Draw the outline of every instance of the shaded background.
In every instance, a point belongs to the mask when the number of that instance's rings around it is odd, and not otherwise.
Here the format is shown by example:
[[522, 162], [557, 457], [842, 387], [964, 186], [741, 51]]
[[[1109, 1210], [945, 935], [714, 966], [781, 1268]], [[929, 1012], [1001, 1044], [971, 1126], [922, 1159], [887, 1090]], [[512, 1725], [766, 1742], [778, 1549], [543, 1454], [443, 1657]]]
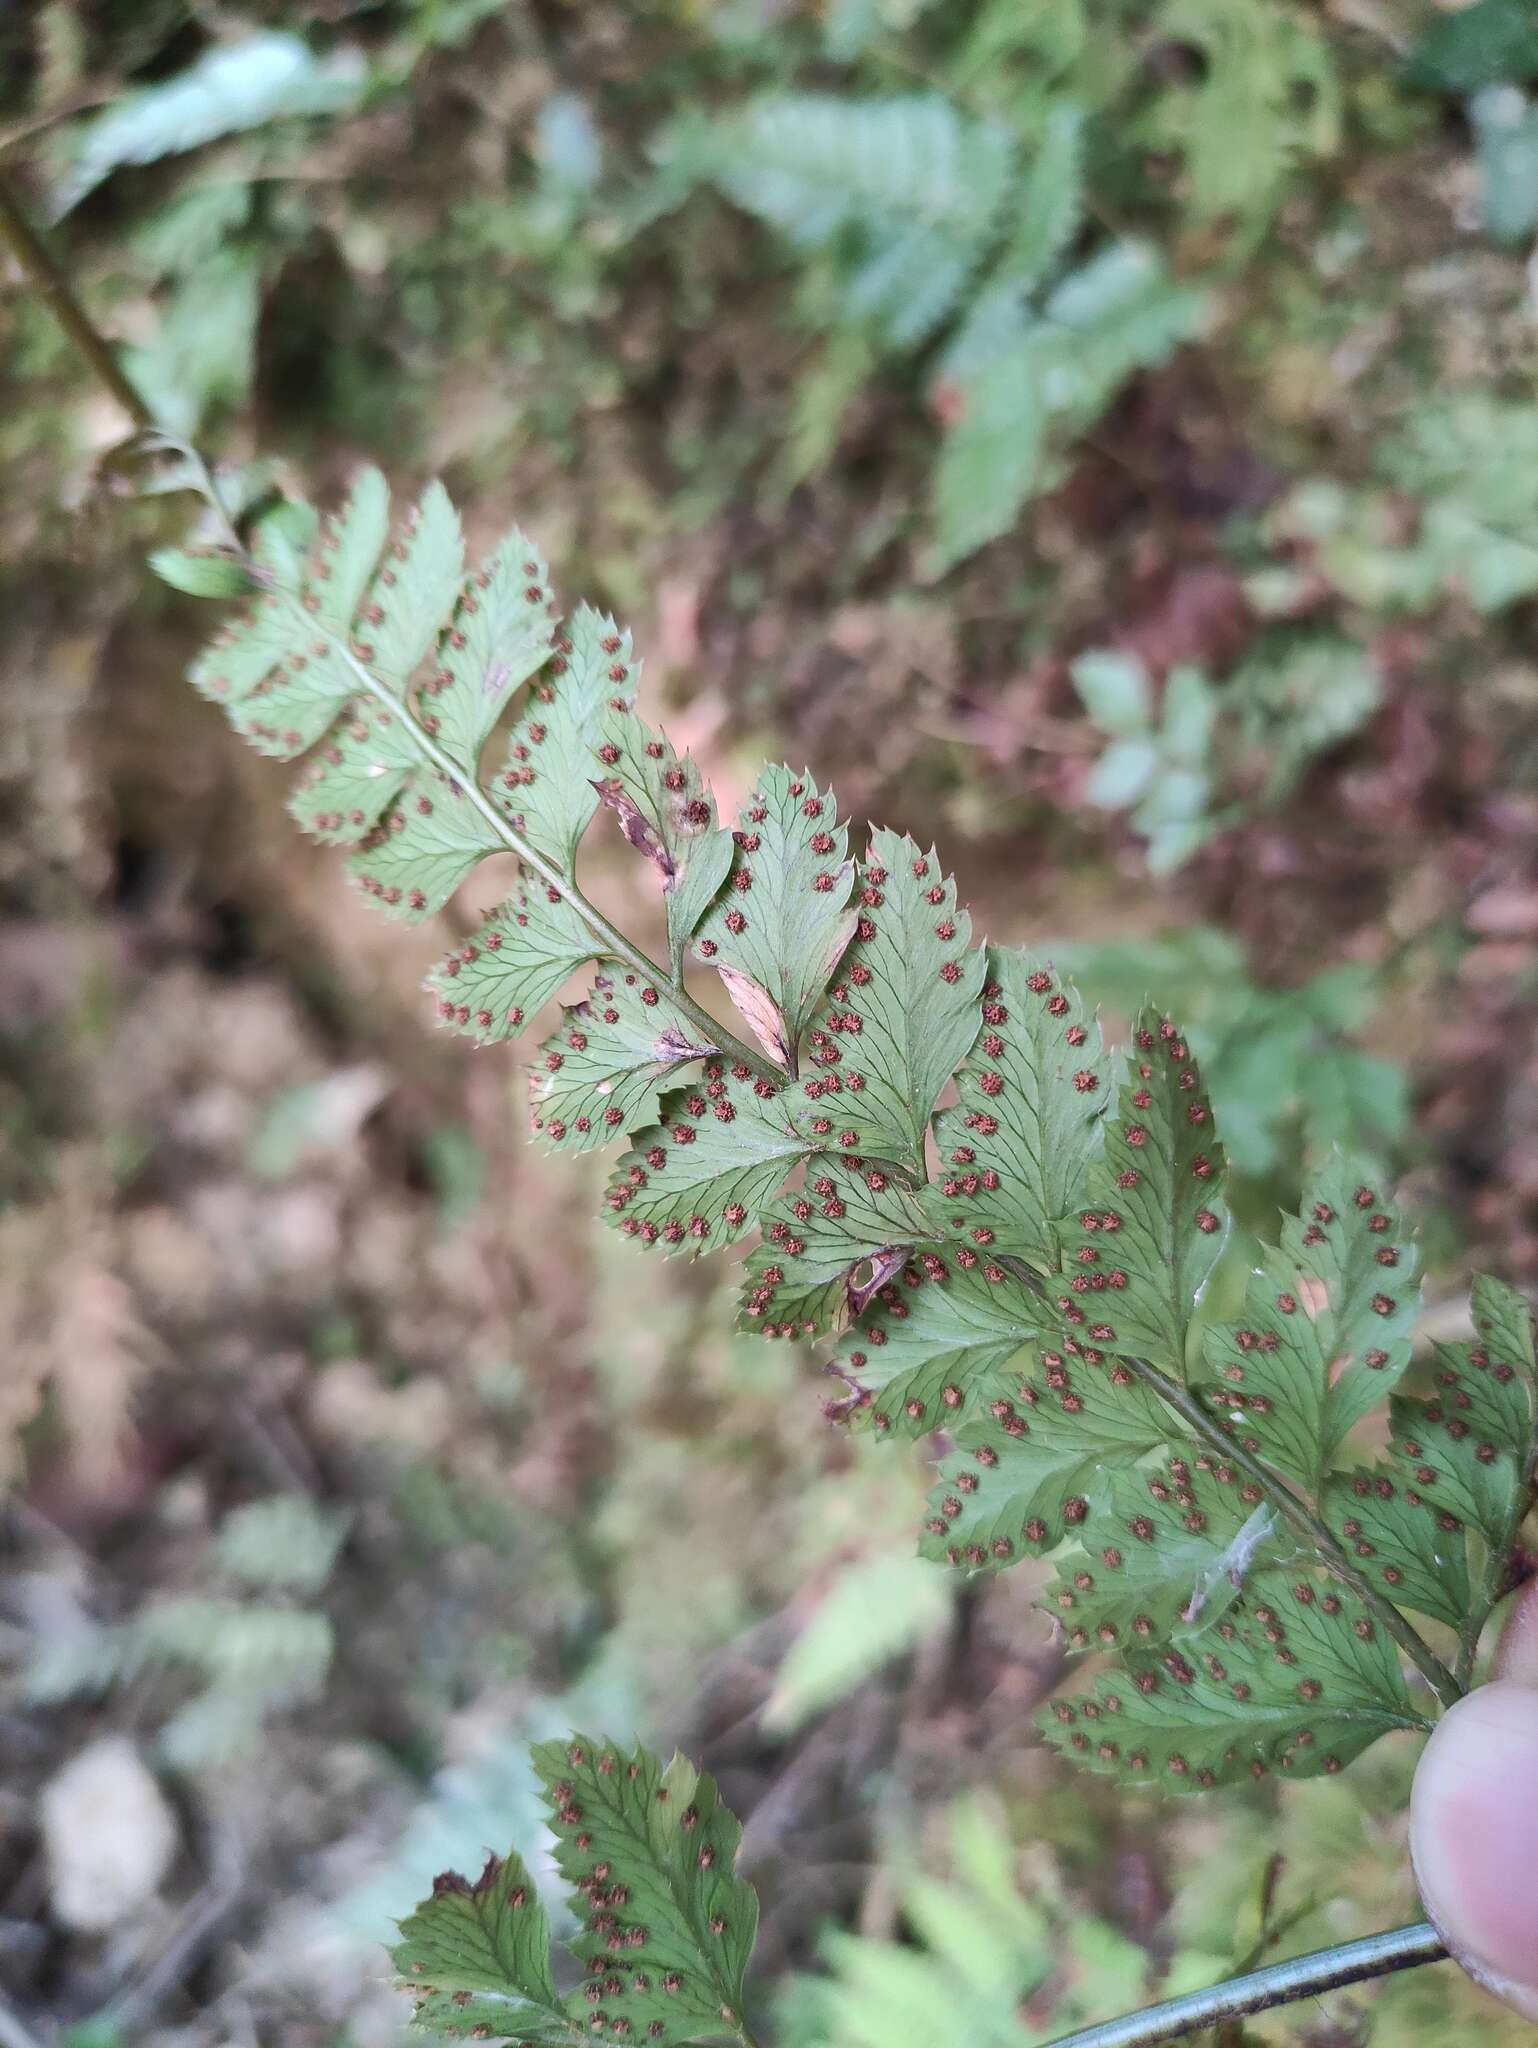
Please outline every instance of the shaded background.
[[[550, 554], [558, 591], [615, 609], [647, 653], [646, 708], [703, 759], [727, 808], [766, 752], [836, 780], [842, 808], [938, 838], [983, 931], [1052, 948], [1116, 1021], [1148, 991], [1186, 1019], [1246, 1186], [1240, 1219], [1265, 1226], [1322, 1147], [1349, 1141], [1396, 1172], [1427, 1249], [1429, 1327], [1454, 1330], [1471, 1267], [1538, 1281], [1538, 409], [1534, 409], [1538, 26], [1521, 0], [1444, 10], [1406, 0], [680, 0], [645, 6], [445, 0], [226, 7], [52, 0], [0, 18], [0, 147], [153, 404], [227, 460], [265, 453], [323, 495], [368, 456], [403, 490], [442, 473], [480, 542], [516, 517]], [[965, 1591], [909, 1561], [924, 1460], [847, 1441], [822, 1418], [817, 1360], [733, 1334], [731, 1263], [661, 1267], [593, 1221], [604, 1166], [526, 1150], [517, 1056], [438, 1037], [419, 984], [444, 932], [385, 929], [283, 815], [283, 772], [252, 760], [180, 679], [204, 621], [141, 566], [181, 515], [98, 483], [122, 424], [15, 278], [0, 272], [0, 1463], [7, 1473], [0, 1628], [0, 2035], [7, 2047], [393, 2042], [403, 2021], [377, 1944], [438, 1867], [541, 1841], [523, 1745], [572, 1722], [684, 1745], [720, 1775], [765, 1904], [756, 1996], [785, 2048], [1010, 2048], [1268, 1954], [1375, 1930], [1412, 1912], [1401, 1816], [1414, 1747], [1385, 1742], [1346, 1779], [1160, 1804], [1066, 1775], [1027, 1728], [1062, 1665], [1027, 1568]], [[1247, 2026], [1242, 2040], [1381, 2044], [1526, 2038], [1445, 1967]], [[594, 884], [641, 928], [656, 908], [599, 836]]]

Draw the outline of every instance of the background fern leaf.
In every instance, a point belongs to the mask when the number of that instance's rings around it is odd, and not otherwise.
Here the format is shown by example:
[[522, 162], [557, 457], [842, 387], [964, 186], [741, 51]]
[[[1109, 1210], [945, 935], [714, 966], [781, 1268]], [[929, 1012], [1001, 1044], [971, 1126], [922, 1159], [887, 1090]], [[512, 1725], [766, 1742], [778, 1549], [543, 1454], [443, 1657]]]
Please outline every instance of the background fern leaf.
[[998, 269], [1022, 295], [1035, 290], [1050, 274], [1072, 242], [1083, 216], [1083, 116], [1079, 107], [1064, 100], [1048, 108], [1037, 149], [1021, 187], [1017, 212]]

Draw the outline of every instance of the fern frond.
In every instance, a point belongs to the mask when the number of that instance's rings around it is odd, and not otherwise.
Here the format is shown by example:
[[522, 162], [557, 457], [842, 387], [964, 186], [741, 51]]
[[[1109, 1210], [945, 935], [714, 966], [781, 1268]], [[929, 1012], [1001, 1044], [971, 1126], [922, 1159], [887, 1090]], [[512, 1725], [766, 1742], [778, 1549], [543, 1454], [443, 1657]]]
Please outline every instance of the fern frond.
[[56, 219], [74, 208], [120, 166], [150, 163], [229, 135], [261, 128], [275, 121], [315, 116], [342, 110], [356, 102], [364, 85], [363, 67], [344, 52], [331, 59], [318, 59], [298, 35], [267, 30], [209, 50], [186, 70], [129, 94], [83, 129], [62, 170], [53, 196]]
[[[367, 473], [331, 521], [287, 505], [217, 554], [176, 551], [161, 566], [179, 588], [250, 592], [236, 623], [195, 666], [195, 680], [260, 750], [290, 757], [315, 743], [294, 807], [313, 836], [349, 845], [362, 889], [396, 916], [425, 917], [492, 851], [514, 853], [523, 871], [514, 892], [428, 978], [441, 1022], [486, 1044], [516, 1036], [585, 967], [595, 978], [540, 1047], [529, 1086], [534, 1132], [556, 1150], [626, 1143], [604, 1196], [607, 1220], [640, 1246], [702, 1252], [759, 1230], [745, 1263], [741, 1321], [766, 1336], [823, 1339], [828, 1369], [847, 1389], [828, 1412], [889, 1439], [946, 1432], [920, 1553], [968, 1573], [1052, 1555], [1050, 1604], [1072, 1649], [1107, 1655], [1114, 1670], [1051, 1724], [1095, 1766], [1188, 1787], [1266, 1771], [1334, 1769], [1383, 1733], [1425, 1725], [1406, 1688], [1401, 1653], [1445, 1705], [1464, 1687], [1533, 1500], [1538, 1406], [1531, 1317], [1509, 1289], [1475, 1283], [1476, 1341], [1442, 1351], [1435, 1397], [1393, 1397], [1389, 1459], [1364, 1464], [1354, 1433], [1408, 1373], [1418, 1304], [1415, 1244], [1372, 1172], [1336, 1156], [1311, 1177], [1299, 1211], [1253, 1259], [1240, 1321], [1198, 1329], [1200, 1305], [1226, 1237], [1225, 1154], [1188, 1039], [1152, 1007], [1138, 1015], [1120, 1083], [1072, 984], [1029, 954], [972, 943], [970, 921], [933, 848], [875, 829], [857, 870], [833, 794], [786, 767], [766, 769], [728, 834], [696, 767], [635, 716], [636, 662], [627, 635], [591, 607], [555, 626], [543, 562], [516, 531], [466, 580], [457, 517], [436, 487], [392, 542], [381, 481]], [[669, 964], [654, 963], [584, 899], [572, 876], [579, 843], [601, 804], [658, 876], [669, 913]], [[498, 1867], [476, 1887], [454, 1887], [455, 1939], [481, 1943], [460, 1992], [515, 2001], [560, 2040], [571, 2014], [511, 1951], [497, 1960], [515, 1878]], [[666, 1825], [619, 1798], [608, 1818], [662, 1855], [676, 1936], [687, 1904]], [[1107, 670], [1085, 675], [1107, 723], [1134, 740], [1149, 714], [1146, 692]], [[698, 1003], [682, 978], [683, 954], [715, 972], [761, 1053]], [[1128, 282], [1092, 265], [1052, 298], [1082, 323]], [[686, 1973], [735, 2015], [732, 1969], [707, 1942]], [[507, 763], [483, 786], [479, 758], [504, 711], [513, 719]], [[1406, 1617], [1457, 1632], [1456, 1672]], [[664, 1790], [650, 1763], [632, 1758], [624, 1782]]]
[[520, 831], [566, 873], [600, 799], [593, 773], [603, 735], [614, 715], [630, 709], [638, 679], [630, 638], [610, 618], [585, 605], [577, 610], [533, 694], [534, 700], [511, 732], [506, 767], [497, 782], [498, 801]]
[[573, 2048], [597, 2034], [676, 2048], [707, 2038], [746, 2038], [741, 1985], [756, 1933], [757, 1900], [733, 1869], [742, 1829], [719, 1799], [714, 1782], [677, 1755], [668, 1766], [639, 1746], [630, 1752], [579, 1735], [535, 1746], [531, 1756], [548, 1804], [557, 1866], [581, 1901], [586, 1923], [571, 1945], [586, 1970], [583, 1986], [564, 1996], [556, 1989], [548, 1918], [526, 1865], [515, 1855], [491, 1856], [474, 1882], [450, 1871], [435, 1878], [431, 1894], [404, 1922], [391, 1958], [415, 2004], [415, 2026], [448, 2035], [510, 2039], [529, 2048]]
[[781, 1198], [761, 1212], [762, 1242], [747, 1262], [742, 1308], [743, 1325], [768, 1336], [813, 1335], [837, 1325], [846, 1310], [858, 1313], [878, 1287], [905, 1265], [911, 1250], [938, 1242], [940, 1227], [932, 1191], [911, 1186], [896, 1173], [849, 1158], [817, 1160], [817, 1177], [804, 1194]]
[[415, 2000], [414, 2025], [428, 2031], [518, 2040], [532, 2048], [572, 2048], [587, 2037], [576, 2016], [568, 2012], [553, 1982], [549, 1921], [530, 1874], [520, 1858], [511, 1852], [501, 1858], [491, 1854], [474, 1882], [449, 1871], [435, 1878], [431, 1896], [403, 1921], [391, 1961]]

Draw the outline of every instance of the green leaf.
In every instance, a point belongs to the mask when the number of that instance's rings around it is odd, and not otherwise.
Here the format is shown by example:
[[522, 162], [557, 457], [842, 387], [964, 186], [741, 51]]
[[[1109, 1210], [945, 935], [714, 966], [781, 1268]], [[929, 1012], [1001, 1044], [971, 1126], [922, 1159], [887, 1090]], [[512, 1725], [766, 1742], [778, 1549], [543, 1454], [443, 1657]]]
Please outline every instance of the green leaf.
[[147, 341], [123, 349], [122, 368], [164, 431], [190, 438], [213, 407], [242, 408], [248, 399], [255, 359], [256, 336], [262, 298], [263, 276], [258, 250], [252, 242], [216, 248], [194, 265], [161, 299], [159, 324]]
[[296, 35], [262, 31], [208, 50], [188, 69], [126, 96], [75, 134], [68, 164], [54, 188], [54, 218], [63, 217], [120, 166], [146, 163], [276, 121], [341, 111], [356, 102], [363, 84], [362, 66], [345, 52], [329, 60], [318, 59]]
[[1397, 1209], [1372, 1178], [1338, 1155], [1308, 1184], [1299, 1216], [1283, 1224], [1282, 1248], [1321, 1292], [1333, 1318], [1332, 1379], [1325, 1402], [1323, 1438], [1326, 1459], [1332, 1457], [1350, 1429], [1394, 1388], [1408, 1367], [1420, 1302], [1417, 1251]]
[[504, 1858], [490, 1856], [474, 1884], [450, 1871], [435, 1878], [431, 1896], [401, 1923], [401, 1940], [390, 1952], [402, 1986], [416, 2001], [414, 2024], [422, 2029], [465, 2036], [472, 2032], [526, 2043], [531, 2048], [573, 2048], [587, 2036], [579, 2021], [565, 2010], [553, 1980], [548, 1919], [525, 1865], [511, 1852]]
[[1049, 107], [1037, 151], [1021, 187], [1018, 210], [1001, 265], [1022, 292], [1032, 291], [1048, 276], [1078, 232], [1083, 206], [1083, 112], [1076, 104], [1060, 100]]
[[904, 1265], [909, 1250], [936, 1242], [937, 1229], [928, 1190], [909, 1188], [896, 1176], [873, 1166], [832, 1159], [824, 1161], [816, 1183], [799, 1195], [783, 1197], [763, 1213], [763, 1240], [748, 1260], [742, 1308], [743, 1324], [768, 1336], [811, 1335], [834, 1324], [846, 1307], [857, 1315], [865, 1303], [861, 1297]]
[[741, 811], [730, 880], [699, 926], [696, 949], [702, 957], [744, 973], [767, 992], [783, 1023], [786, 1045], [795, 1048], [853, 933], [857, 914], [848, 907], [853, 870], [847, 859], [848, 828], [838, 823], [834, 792], [820, 793], [808, 775], [795, 776], [784, 766], [767, 768]]
[[1183, 664], [1173, 668], [1166, 681], [1160, 726], [1160, 747], [1169, 758], [1198, 771], [1205, 767], [1219, 707], [1217, 693], [1201, 669]]
[[639, 673], [628, 633], [622, 633], [612, 619], [582, 604], [555, 642], [556, 652], [532, 691], [529, 706], [511, 732], [506, 768], [496, 779], [497, 796], [519, 830], [540, 850], [570, 872], [578, 844], [599, 802], [593, 778], [604, 724], [614, 710], [625, 710], [633, 699]]
[[1104, 1512], [1093, 1518], [1093, 1542], [1067, 1556], [1043, 1601], [1059, 1618], [1070, 1650], [1154, 1651], [1168, 1643], [1207, 1634], [1223, 1620], [1249, 1575], [1259, 1566], [1293, 1555], [1298, 1547], [1262, 1499], [1261, 1489], [1234, 1468], [1178, 1455], [1156, 1468], [1110, 1475]]
[[666, 992], [621, 965], [612, 964], [596, 978], [591, 996], [566, 1012], [560, 1027], [542, 1046], [528, 1085], [531, 1127], [551, 1148], [578, 1153], [613, 1141], [618, 1127], [655, 1112], [658, 1091], [676, 1084], [685, 1067], [716, 1050], [698, 1042], [697, 1028], [678, 1010]]
[[1337, 1772], [1384, 1734], [1427, 1726], [1410, 1705], [1393, 1641], [1360, 1603], [1316, 1580], [1268, 1570], [1248, 1581], [1244, 1596], [1205, 1638], [1193, 1637], [1172, 1658], [1134, 1657], [1127, 1674], [1108, 1677], [1081, 1697], [1053, 1702], [1037, 1719], [1050, 1742], [1082, 1764], [1130, 1782], [1183, 1793], [1263, 1777], [1274, 1770], [1296, 1778]]
[[[385, 481], [376, 469], [359, 471], [348, 503], [324, 523], [307, 575], [305, 555], [311, 545], [314, 516], [309, 507], [285, 500], [259, 523], [254, 548], [275, 588], [243, 623], [218, 635], [195, 669], [192, 680], [204, 693], [223, 703], [234, 726], [259, 752], [288, 759], [312, 746], [342, 713], [343, 722], [331, 741], [347, 755], [351, 737], [372, 726], [376, 746], [390, 716], [375, 709], [345, 710], [361, 681], [346, 655], [354, 617], [388, 534], [389, 504]], [[297, 811], [298, 822], [331, 841], [357, 840], [377, 812], [371, 798], [388, 801], [400, 783], [385, 788], [370, 771], [364, 791], [336, 788], [337, 803], [319, 802], [309, 813], [310, 819], [333, 807], [342, 814], [336, 825], [322, 831]], [[393, 737], [403, 765], [416, 762], [416, 750], [399, 727]], [[362, 828], [346, 815], [361, 805], [368, 818]], [[345, 763], [332, 762], [344, 784], [353, 773]]]
[[1476, 1433], [1458, 1413], [1449, 1414], [1442, 1402], [1395, 1397], [1391, 1404], [1392, 1452], [1405, 1499], [1411, 1507], [1428, 1505], [1446, 1536], [1471, 1527], [1491, 1546], [1499, 1548], [1508, 1541], [1521, 1485], [1515, 1456], [1492, 1439]]
[[[560, 894], [538, 883], [521, 887], [468, 940], [456, 945], [426, 980], [442, 1024], [490, 1045], [516, 1036], [577, 969], [596, 957], [599, 949], [586, 922]], [[623, 1119], [604, 1116], [615, 1136]]]
[[1132, 738], [1149, 732], [1152, 724], [1152, 692], [1145, 665], [1131, 655], [1108, 649], [1083, 654], [1071, 664], [1070, 675], [1085, 709], [1102, 731], [1116, 738]]
[[1313, 1494], [1348, 1430], [1397, 1383], [1407, 1366], [1419, 1294], [1414, 1282], [1415, 1247], [1405, 1236], [1395, 1210], [1379, 1206], [1377, 1191], [1344, 1161], [1336, 1160], [1313, 1178], [1297, 1216], [1284, 1224], [1282, 1249], [1266, 1252], [1248, 1279], [1243, 1326], [1208, 1330], [1203, 1361], [1211, 1383], [1202, 1392], [1238, 1441]]
[[556, 627], [551, 611], [548, 568], [533, 543], [515, 527], [480, 564], [465, 587], [439, 648], [439, 665], [422, 689], [421, 712], [426, 728], [455, 760], [473, 770], [488, 736], [514, 692], [546, 663], [552, 652]]
[[1212, 1113], [1188, 1044], [1169, 1020], [1146, 1008], [1138, 1018], [1117, 1117], [1105, 1127], [1105, 1159], [1087, 1177], [1083, 1209], [1065, 1231], [1065, 1265], [1070, 1278], [1059, 1307], [1082, 1341], [1100, 1349], [1143, 1357], [1184, 1379], [1188, 1322], [1224, 1241], [1226, 1214], [1221, 1198], [1226, 1158], [1215, 1137]]
[[356, 654], [386, 686], [401, 695], [454, 611], [464, 573], [464, 550], [459, 518], [441, 482], [430, 483], [380, 565], [358, 614]]
[[1402, 1471], [1383, 1465], [1330, 1476], [1322, 1505], [1326, 1520], [1359, 1569], [1398, 1607], [1421, 1613], [1454, 1628], [1463, 1628], [1473, 1601], [1466, 1536], [1460, 1530], [1441, 1527], [1441, 1511], [1427, 1501], [1413, 1485], [1406, 1490]]
[[1436, 21], [1413, 51], [1405, 72], [1411, 84], [1461, 98], [1489, 86], [1515, 82], [1538, 76], [1538, 21], [1528, 0], [1478, 0]]
[[746, 1065], [707, 1061], [699, 1088], [677, 1090], [662, 1098], [658, 1124], [632, 1134], [632, 1149], [619, 1161], [606, 1196], [606, 1209], [622, 1231], [644, 1245], [698, 1253], [719, 1248], [753, 1228], [762, 1209], [799, 1161], [811, 1155], [812, 1145], [791, 1123], [772, 1083], [754, 1079]]
[[915, 347], [950, 313], [988, 247], [1014, 167], [1014, 150], [1003, 127], [968, 119], [936, 93], [857, 101], [835, 94], [766, 94], [717, 127], [711, 175], [729, 197], [807, 249], [838, 243], [843, 259], [843, 318], [869, 327], [894, 349]]
[[1137, 738], [1114, 741], [1096, 760], [1084, 785], [1084, 793], [1087, 801], [1102, 809], [1117, 810], [1128, 808], [1144, 795], [1159, 770], [1161, 757], [1153, 740]]
[[941, 1193], [959, 1208], [953, 1229], [992, 1256], [1016, 1255], [1045, 1275], [1058, 1271], [1060, 1223], [1078, 1202], [1086, 1169], [1098, 1146], [1099, 1122], [1106, 1108], [1109, 1067], [1097, 1022], [1086, 1022], [1081, 998], [1071, 982], [1060, 982], [1049, 965], [1018, 950], [990, 947], [982, 1008], [982, 1032], [956, 1078], [958, 1104], [939, 1113], [934, 1128], [943, 1175]]
[[348, 1517], [323, 1513], [301, 1494], [280, 1494], [244, 1504], [225, 1517], [218, 1531], [217, 1554], [220, 1567], [247, 1586], [282, 1587], [301, 1594], [316, 1594], [325, 1585], [347, 1533]]
[[639, 1746], [627, 1757], [618, 1747], [577, 1735], [568, 1742], [541, 1743], [531, 1754], [551, 1809], [557, 1866], [589, 1905], [588, 1925], [572, 1944], [588, 1969], [588, 1981], [568, 2002], [592, 2032], [636, 2041], [659, 2040], [667, 2047], [744, 2029], [742, 1983], [756, 1930], [757, 1903], [751, 1888], [733, 1871], [742, 1829], [718, 1798], [716, 1784], [678, 1756], [666, 1769]]
[[440, 910], [475, 865], [488, 854], [502, 849], [502, 842], [489, 821], [460, 784], [434, 772], [413, 777], [397, 804], [384, 812], [349, 865], [364, 892], [388, 914], [414, 923]]
[[1045, 1312], [1038, 1298], [1016, 1276], [966, 1250], [921, 1254], [886, 1282], [840, 1340], [829, 1367], [850, 1383], [856, 1397], [846, 1410], [852, 1425], [897, 1438], [917, 1438], [939, 1427], [952, 1430], [1019, 1386], [1020, 1371], [1008, 1369], [1025, 1345], [1040, 1334]]
[[954, 1592], [946, 1576], [926, 1561], [910, 1556], [865, 1558], [841, 1569], [786, 1654], [763, 1712], [763, 1725], [772, 1732], [792, 1733], [820, 1710], [842, 1698], [873, 1673], [929, 1636], [949, 1614]]
[[630, 713], [609, 713], [599, 746], [599, 796], [615, 813], [629, 842], [657, 866], [667, 909], [670, 959], [676, 975], [682, 965], [684, 950], [725, 881], [734, 859], [733, 835], [718, 825], [714, 799], [689, 754], [680, 758], [667, 740]]
[[1492, 1276], [1479, 1275], [1472, 1282], [1471, 1301], [1476, 1336], [1472, 1344], [1442, 1348], [1443, 1369], [1455, 1378], [1439, 1377], [1443, 1401], [1476, 1431], [1520, 1452], [1532, 1437], [1538, 1388], [1533, 1314], [1524, 1296]]
[[242, 564], [229, 556], [166, 548], [155, 551], [149, 556], [149, 566], [162, 580], [181, 592], [198, 597], [228, 599], [251, 595], [258, 587]]
[[981, 1020], [978, 1005], [986, 964], [982, 952], [969, 950], [971, 917], [957, 906], [954, 880], [942, 876], [933, 848], [926, 856], [912, 839], [876, 829], [863, 867], [854, 937], [810, 1041], [810, 1062], [818, 1072], [799, 1087], [806, 1104], [797, 1119], [813, 1136], [838, 1131], [837, 1144], [923, 1172], [925, 1134], [938, 1095], [973, 1043]]
[[1530, 238], [1538, 221], [1538, 114], [1522, 93], [1510, 87], [1493, 87], [1478, 95], [1470, 109], [1476, 137], [1484, 225], [1493, 240], [1515, 247]]
[[367, 465], [355, 473], [347, 502], [323, 527], [309, 584], [317, 621], [344, 640], [350, 635], [359, 609], [389, 537], [390, 497], [387, 483], [379, 469]]
[[1108, 244], [1067, 275], [1048, 300], [1042, 317], [1053, 347], [1048, 362], [1055, 391], [1053, 411], [1080, 420], [1100, 410], [1135, 369], [1158, 366], [1200, 327], [1206, 303], [1201, 293], [1173, 282], [1159, 254], [1147, 244], [1129, 239]]
[[970, 1570], [999, 1570], [1026, 1556], [1044, 1554], [1071, 1533], [1098, 1541], [1113, 1468], [1133, 1464], [1171, 1437], [1173, 1425], [1161, 1403], [1126, 1367], [1047, 1350], [1013, 1397], [992, 1402], [988, 1419], [968, 1423], [958, 1432], [954, 1452], [943, 1461], [920, 1543], [921, 1554]]
[[1317, 1493], [1325, 1463], [1325, 1410], [1334, 1358], [1333, 1321], [1320, 1283], [1282, 1251], [1265, 1249], [1247, 1281], [1244, 1325], [1209, 1329], [1205, 1332], [1203, 1365], [1212, 1382], [1200, 1390], [1228, 1432], [1275, 1469], [1301, 1482], [1310, 1493]]
[[1042, 474], [1049, 413], [1041, 392], [1039, 348], [1029, 339], [977, 371], [956, 393], [953, 421], [943, 440], [932, 483], [933, 573], [939, 576], [980, 547], [1010, 531]]
[[[1351, 1475], [1351, 1489], [1337, 1487], [1333, 1522], [1369, 1576], [1380, 1579], [1397, 1603], [1425, 1612], [1476, 1638], [1489, 1605], [1505, 1586], [1508, 1555], [1528, 1500], [1535, 1448], [1534, 1324], [1525, 1300], [1498, 1281], [1482, 1275], [1472, 1284], [1476, 1336], [1471, 1343], [1439, 1345], [1435, 1395], [1429, 1401], [1397, 1400], [1392, 1404], [1393, 1464], [1372, 1473]], [[1475, 1601], [1468, 1567], [1467, 1532], [1477, 1532], [1485, 1549], [1480, 1599]]]
[[289, 812], [301, 829], [327, 844], [344, 845], [360, 843], [399, 796], [421, 757], [400, 717], [367, 698], [354, 704], [296, 780], [289, 802]]

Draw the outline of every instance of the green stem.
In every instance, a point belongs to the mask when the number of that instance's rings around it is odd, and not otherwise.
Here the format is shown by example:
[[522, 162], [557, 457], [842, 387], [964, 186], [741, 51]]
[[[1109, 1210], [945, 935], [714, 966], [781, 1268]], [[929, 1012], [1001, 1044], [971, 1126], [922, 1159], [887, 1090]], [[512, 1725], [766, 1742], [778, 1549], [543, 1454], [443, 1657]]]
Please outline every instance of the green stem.
[[1144, 1359], [1124, 1357], [1123, 1361], [1226, 1462], [1239, 1468], [1262, 1487], [1267, 1497], [1298, 1534], [1319, 1554], [1324, 1564], [1367, 1605], [1423, 1675], [1442, 1707], [1450, 1707], [1468, 1689], [1400, 1612], [1353, 1563], [1329, 1527], [1276, 1472], [1231, 1439], [1196, 1398], [1170, 1376]]
[[34, 228], [10, 177], [0, 170], [0, 240], [11, 250], [18, 264], [93, 373], [141, 431], [153, 429], [156, 423], [150, 408], [123, 371], [111, 347], [84, 310], [68, 278]]
[[1060, 2037], [1048, 2048], [1147, 2048], [1325, 1992], [1446, 1958], [1445, 1948], [1431, 1923], [1422, 1922], [1292, 1959], [1117, 2019]]

